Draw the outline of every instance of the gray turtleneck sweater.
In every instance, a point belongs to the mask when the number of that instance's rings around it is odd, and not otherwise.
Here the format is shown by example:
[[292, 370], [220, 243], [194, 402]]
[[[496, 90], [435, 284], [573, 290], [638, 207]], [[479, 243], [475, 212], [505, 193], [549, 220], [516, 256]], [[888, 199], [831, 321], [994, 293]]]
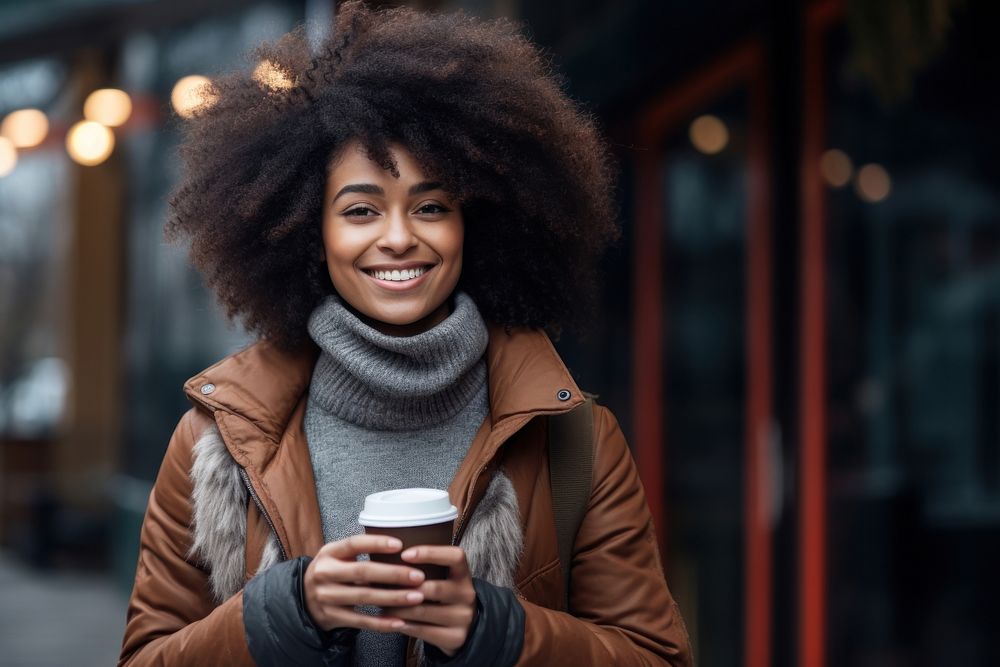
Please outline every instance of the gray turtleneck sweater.
[[[309, 333], [321, 350], [311, 381], [304, 422], [326, 542], [363, 532], [357, 521], [365, 495], [388, 489], [411, 487], [447, 488], [488, 411], [485, 357], [488, 331], [472, 299], [460, 292], [455, 295], [453, 312], [442, 322], [422, 334], [398, 338], [378, 332], [349, 311], [337, 296], [330, 296], [313, 311], [308, 324]], [[402, 665], [405, 657], [406, 636], [360, 631], [353, 660], [356, 665]]]

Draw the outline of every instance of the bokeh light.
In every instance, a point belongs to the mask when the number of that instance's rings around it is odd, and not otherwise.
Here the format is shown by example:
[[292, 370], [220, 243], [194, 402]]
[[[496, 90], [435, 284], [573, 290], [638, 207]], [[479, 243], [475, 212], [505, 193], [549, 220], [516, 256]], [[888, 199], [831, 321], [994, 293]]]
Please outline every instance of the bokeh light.
[[217, 94], [212, 90], [211, 80], [204, 76], [198, 75], [189, 75], [180, 79], [173, 88], [171, 95], [172, 106], [179, 115], [185, 118], [191, 118], [199, 108], [213, 106], [217, 100]]
[[0, 135], [8, 139], [15, 148], [28, 148], [36, 146], [43, 142], [49, 131], [49, 122], [45, 113], [38, 109], [27, 108], [14, 111], [8, 114], [0, 125]]
[[13, 143], [6, 137], [0, 135], [0, 178], [4, 177], [11, 173], [17, 164], [17, 150]]
[[261, 85], [269, 88], [278, 90], [290, 88], [294, 86], [294, 82], [287, 72], [280, 68], [271, 61], [265, 59], [256, 67], [253, 74], [253, 78]]
[[72, 159], [81, 165], [92, 166], [102, 163], [109, 157], [113, 150], [115, 142], [112, 131], [100, 123], [86, 120], [74, 124], [68, 132], [66, 141], [67, 149]]
[[132, 109], [132, 102], [130, 96], [124, 91], [117, 89], [107, 88], [93, 91], [86, 99], [83, 109], [85, 118], [90, 121], [94, 121], [109, 127], [117, 127], [125, 123], [131, 115]]
[[849, 156], [844, 152], [838, 149], [831, 149], [823, 153], [820, 162], [820, 169], [823, 177], [830, 186], [836, 188], [842, 187], [850, 183], [853, 173], [853, 164]]
[[695, 148], [701, 152], [709, 155], [721, 152], [727, 145], [729, 141], [729, 130], [723, 121], [714, 115], [703, 115], [694, 120], [689, 129], [689, 137]]
[[859, 169], [855, 182], [855, 189], [859, 197], [868, 203], [876, 203], [882, 201], [888, 197], [891, 191], [891, 179], [885, 168], [877, 164], [868, 164]]

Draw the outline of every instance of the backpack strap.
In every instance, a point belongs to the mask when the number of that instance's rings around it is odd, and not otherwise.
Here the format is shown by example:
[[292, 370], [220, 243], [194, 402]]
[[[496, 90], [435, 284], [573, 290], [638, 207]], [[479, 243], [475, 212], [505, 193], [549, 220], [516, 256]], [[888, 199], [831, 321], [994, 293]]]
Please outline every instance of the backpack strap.
[[574, 541], [588, 505], [592, 483], [593, 451], [593, 422], [592, 399], [588, 396], [584, 403], [569, 412], [548, 416], [548, 450], [551, 493], [561, 570], [563, 575], [565, 608], [569, 610], [570, 574]]

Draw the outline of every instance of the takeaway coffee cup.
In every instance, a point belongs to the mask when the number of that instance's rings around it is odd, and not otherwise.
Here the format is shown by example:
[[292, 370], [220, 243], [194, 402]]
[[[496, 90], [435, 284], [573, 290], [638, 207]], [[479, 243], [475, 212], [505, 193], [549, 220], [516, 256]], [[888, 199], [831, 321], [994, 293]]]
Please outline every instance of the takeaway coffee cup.
[[427, 579], [445, 579], [448, 575], [448, 567], [436, 565], [405, 563], [400, 557], [402, 550], [419, 545], [451, 545], [454, 523], [458, 513], [445, 490], [421, 488], [406, 488], [379, 492], [367, 496], [358, 520], [368, 534], [388, 535], [400, 539], [404, 548], [397, 554], [369, 554], [372, 561], [394, 564], [405, 564], [422, 570]]

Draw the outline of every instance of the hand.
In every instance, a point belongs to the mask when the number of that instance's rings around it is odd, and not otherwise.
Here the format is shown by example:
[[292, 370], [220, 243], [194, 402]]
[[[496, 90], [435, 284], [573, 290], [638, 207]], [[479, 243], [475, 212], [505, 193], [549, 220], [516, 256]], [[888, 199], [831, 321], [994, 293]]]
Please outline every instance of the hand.
[[[308, 612], [317, 626], [325, 630], [337, 628], [355, 628], [388, 632], [400, 631], [404, 624], [403, 620], [389, 616], [373, 616], [354, 611], [355, 604], [405, 609], [421, 603], [425, 598], [424, 592], [416, 588], [424, 581], [424, 574], [420, 570], [405, 566], [355, 560], [358, 555], [364, 553], [398, 553], [402, 547], [402, 542], [396, 538], [374, 535], [357, 535], [324, 545], [306, 569], [303, 581], [304, 598]], [[402, 587], [395, 589], [372, 588], [371, 584], [386, 584]]]
[[475, 617], [476, 605], [476, 595], [464, 550], [455, 546], [422, 546], [409, 549], [400, 555], [405, 562], [443, 565], [449, 567], [449, 578], [445, 580], [428, 580], [416, 589], [421, 592], [427, 602], [403, 607], [385, 609], [386, 614], [394, 618], [403, 619], [406, 623], [398, 631], [431, 644], [451, 658], [465, 642]]

